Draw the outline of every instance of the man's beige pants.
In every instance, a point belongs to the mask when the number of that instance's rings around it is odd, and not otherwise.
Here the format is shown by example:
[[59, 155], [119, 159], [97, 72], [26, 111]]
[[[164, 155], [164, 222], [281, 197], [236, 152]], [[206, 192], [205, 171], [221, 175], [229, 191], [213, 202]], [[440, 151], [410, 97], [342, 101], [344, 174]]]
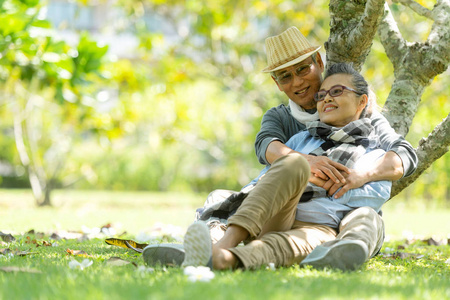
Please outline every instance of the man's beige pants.
[[[341, 222], [338, 230], [324, 225], [303, 222], [295, 220], [295, 217], [298, 201], [306, 186], [310, 175], [310, 165], [300, 154], [294, 153], [282, 157], [276, 160], [243, 202], [235, 214], [228, 219], [228, 226], [235, 225], [242, 227], [249, 232], [251, 241], [244, 246], [239, 246], [228, 250], [238, 257], [244, 268], [253, 269], [273, 262], [277, 266], [290, 266], [301, 261], [318, 245], [330, 245], [339, 239], [363, 241], [368, 247], [370, 256], [374, 256], [381, 248], [384, 238], [384, 225], [382, 219], [372, 208], [362, 207], [354, 210], [345, 216]], [[231, 191], [219, 190], [217, 192], [225, 195]]]

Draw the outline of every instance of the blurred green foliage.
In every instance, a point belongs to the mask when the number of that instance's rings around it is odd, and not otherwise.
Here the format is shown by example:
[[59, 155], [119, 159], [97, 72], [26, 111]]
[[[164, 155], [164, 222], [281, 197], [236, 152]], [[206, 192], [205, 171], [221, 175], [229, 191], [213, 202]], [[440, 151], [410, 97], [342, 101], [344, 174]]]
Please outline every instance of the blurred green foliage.
[[[39, 145], [41, 156], [54, 160], [50, 150], [65, 140], [65, 154], [58, 165], [57, 186], [72, 185], [76, 188], [128, 190], [189, 190], [207, 192], [217, 188], [239, 189], [257, 175], [262, 166], [257, 162], [253, 146], [263, 113], [272, 106], [287, 102], [268, 75], [260, 72], [265, 66], [264, 39], [295, 25], [315, 44], [322, 45], [328, 37], [329, 27], [328, 2], [323, 0], [290, 1], [286, 0], [246, 1], [182, 0], [158, 1], [118, 0], [111, 9], [122, 12], [113, 21], [103, 24], [103, 31], [132, 34], [138, 38], [138, 46], [129, 57], [115, 57], [107, 53], [107, 47], [99, 46], [87, 33], [79, 32], [78, 46], [74, 47], [56, 38], [58, 30], [53, 29], [50, 23], [39, 17], [39, 10], [46, 5], [39, 1], [1, 1], [0, 20], [0, 87], [3, 92], [0, 101], [0, 161], [12, 176], [1, 175], [3, 187], [22, 186], [28, 173], [21, 165], [14, 141], [11, 94], [17, 99], [17, 82], [28, 95], [40, 95], [39, 111], [35, 126], [42, 127]], [[448, 72], [435, 79], [425, 93], [407, 139], [415, 146], [450, 112]], [[438, 160], [419, 180], [397, 197], [427, 199], [444, 203], [450, 196], [450, 189], [439, 180], [450, 173], [450, 154]], [[392, 67], [380, 43], [375, 39], [363, 71], [378, 97], [380, 106], [384, 103], [393, 80]], [[391, 7], [404, 37], [411, 41], [421, 41], [426, 38], [432, 23], [400, 5], [393, 3]], [[431, 9], [433, 1], [418, 1]], [[97, 5], [86, 1], [78, 1], [79, 5]]]

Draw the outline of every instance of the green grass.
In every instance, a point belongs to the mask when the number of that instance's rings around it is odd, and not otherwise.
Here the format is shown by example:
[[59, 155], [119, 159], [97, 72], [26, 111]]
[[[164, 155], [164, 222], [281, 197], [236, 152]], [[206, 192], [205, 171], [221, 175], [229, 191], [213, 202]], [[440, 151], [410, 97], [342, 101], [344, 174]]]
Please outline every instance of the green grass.
[[[450, 299], [450, 264], [446, 263], [450, 256], [450, 245], [429, 246], [419, 239], [411, 244], [405, 243], [402, 235], [405, 230], [426, 237], [446, 238], [449, 231], [449, 211], [412, 211], [389, 202], [384, 209], [388, 235], [392, 236], [382, 249], [384, 256], [378, 256], [366, 263], [359, 271], [348, 273], [332, 270], [318, 270], [297, 267], [283, 268], [274, 271], [263, 269], [255, 271], [215, 272], [215, 278], [209, 283], [188, 281], [181, 269], [156, 267], [152, 272], [140, 272], [138, 266], [145, 266], [139, 254], [129, 250], [107, 245], [104, 241], [104, 236], [83, 241], [72, 239], [53, 241], [48, 235], [60, 229], [80, 231], [81, 226], [99, 227], [107, 223], [122, 223], [122, 230], [128, 232], [121, 238], [134, 238], [140, 231], [149, 231], [158, 222], [185, 227], [193, 220], [193, 210], [203, 202], [205, 195], [173, 194], [57, 191], [55, 195], [55, 207], [35, 209], [27, 191], [12, 191], [0, 190], [0, 231], [14, 233], [16, 241], [6, 244], [0, 243], [0, 248], [8, 248], [14, 251], [26, 251], [35, 253], [24, 256], [0, 256], [0, 267], [12, 266], [38, 270], [42, 273], [14, 272], [0, 272], [0, 299], [284, 299]], [[93, 265], [83, 270], [69, 268], [69, 262], [74, 259], [81, 261], [86, 258], [93, 260]], [[123, 266], [111, 266], [106, 263], [112, 256], [136, 263]], [[388, 258], [386, 254], [398, 251], [420, 255], [401, 259]], [[67, 253], [67, 249], [86, 251], [87, 257], [74, 256]], [[41, 244], [44, 240], [53, 243], [52, 247], [43, 246], [37, 247], [29, 241], [34, 239]], [[45, 231], [45, 235], [24, 233], [30, 229]], [[399, 246], [407, 248], [399, 250]]]

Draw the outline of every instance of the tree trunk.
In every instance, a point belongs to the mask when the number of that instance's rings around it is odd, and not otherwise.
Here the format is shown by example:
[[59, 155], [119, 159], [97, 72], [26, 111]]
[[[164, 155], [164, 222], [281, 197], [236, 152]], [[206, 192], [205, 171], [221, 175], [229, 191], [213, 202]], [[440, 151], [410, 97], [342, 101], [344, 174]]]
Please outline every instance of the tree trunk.
[[[370, 49], [374, 35], [377, 31], [387, 54], [394, 67], [394, 73], [395, 79], [390, 93], [384, 107], [383, 112], [393, 128], [401, 135], [406, 136], [419, 106], [423, 92], [436, 76], [446, 71], [450, 61], [450, 15], [449, 0], [438, 0], [433, 9], [429, 10], [414, 1], [406, 0], [399, 0], [395, 1], [411, 7], [415, 12], [434, 21], [427, 41], [423, 43], [411, 43], [404, 40], [391, 13], [388, 5], [382, 1], [378, 0], [356, 1], [346, 1], [330, 0], [330, 37], [325, 46], [327, 53], [327, 64], [332, 64], [338, 62], [353, 62], [355, 69], [360, 70]], [[448, 116], [427, 138], [422, 140], [416, 150], [419, 158], [419, 164], [416, 172], [411, 176], [400, 180], [394, 183], [391, 195], [394, 196], [414, 181], [436, 160], [449, 151], [450, 141], [450, 121]]]

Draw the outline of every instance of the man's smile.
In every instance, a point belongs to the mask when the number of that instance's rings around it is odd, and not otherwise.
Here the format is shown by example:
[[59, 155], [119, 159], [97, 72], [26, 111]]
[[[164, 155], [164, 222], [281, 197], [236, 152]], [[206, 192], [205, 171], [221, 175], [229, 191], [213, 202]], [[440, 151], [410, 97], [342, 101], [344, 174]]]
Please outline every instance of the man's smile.
[[302, 95], [306, 93], [309, 89], [309, 87], [308, 87], [306, 88], [305, 88], [301, 90], [295, 92], [296, 95]]

